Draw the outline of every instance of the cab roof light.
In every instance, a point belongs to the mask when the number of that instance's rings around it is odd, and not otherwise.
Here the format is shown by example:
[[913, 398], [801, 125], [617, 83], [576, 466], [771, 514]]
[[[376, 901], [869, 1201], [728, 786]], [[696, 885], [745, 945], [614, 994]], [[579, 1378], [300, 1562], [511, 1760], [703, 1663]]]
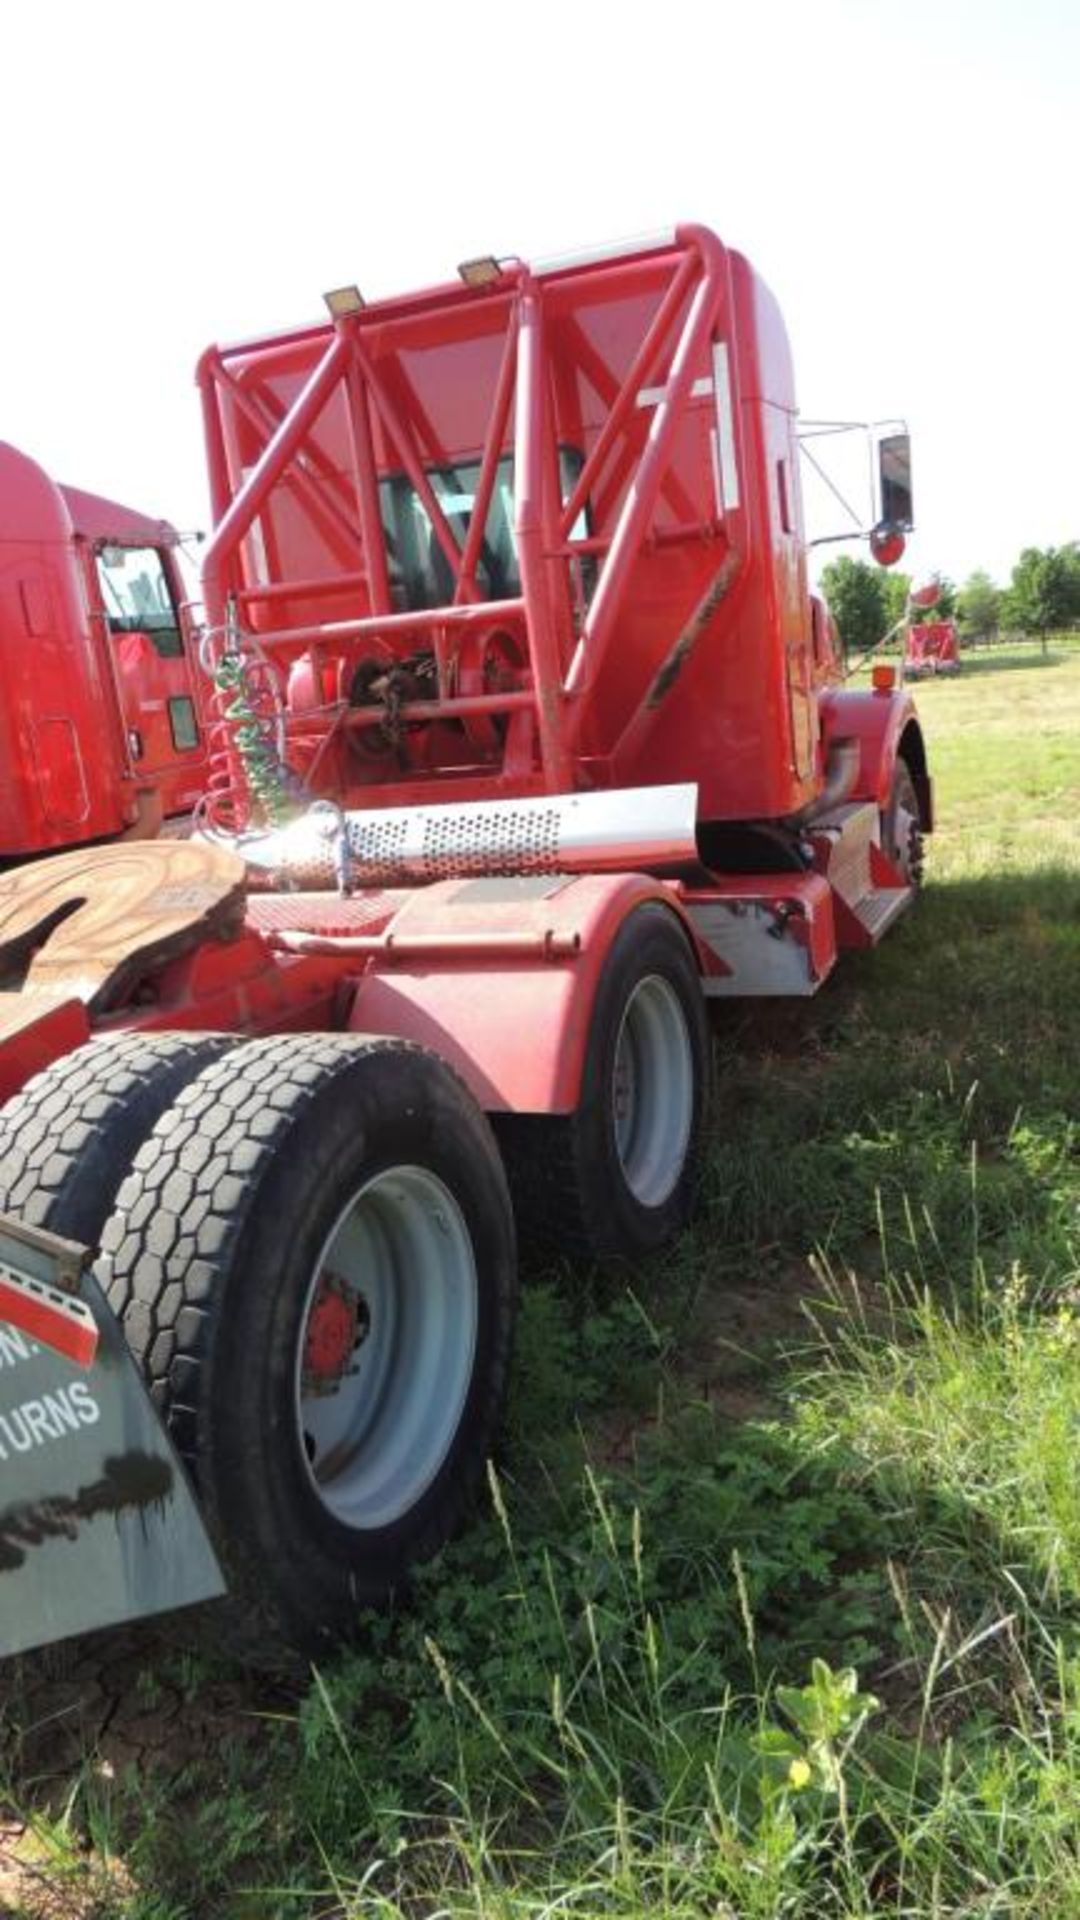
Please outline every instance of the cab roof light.
[[501, 277], [502, 269], [497, 258], [489, 255], [476, 257], [459, 264], [457, 269], [459, 277], [466, 286], [475, 288], [490, 285]]
[[354, 285], [349, 285], [330, 290], [323, 295], [324, 302], [332, 318], [337, 319], [358, 313], [364, 309], [366, 303], [358, 287]]

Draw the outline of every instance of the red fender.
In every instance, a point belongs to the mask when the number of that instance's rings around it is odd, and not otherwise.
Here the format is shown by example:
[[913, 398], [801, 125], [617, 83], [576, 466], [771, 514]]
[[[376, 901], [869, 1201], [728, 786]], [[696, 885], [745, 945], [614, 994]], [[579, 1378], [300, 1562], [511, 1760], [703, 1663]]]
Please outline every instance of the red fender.
[[870, 692], [826, 687], [820, 697], [823, 748], [827, 760], [830, 743], [842, 739], [854, 739], [859, 744], [860, 758], [855, 784], [847, 797], [852, 800], [872, 800], [881, 809], [888, 804], [897, 755], [901, 755], [908, 765], [919, 802], [922, 831], [933, 830], [933, 801], [924, 740], [912, 697], [904, 687]]
[[384, 950], [372, 957], [357, 990], [348, 1023], [351, 1031], [392, 1035], [428, 1046], [456, 1069], [485, 1110], [531, 1113], [571, 1113], [578, 1103], [594, 998], [607, 954], [627, 915], [643, 902], [661, 900], [684, 925], [693, 952], [699, 951], [681, 908], [677, 889], [642, 875], [587, 876], [444, 881], [413, 893], [386, 931]]

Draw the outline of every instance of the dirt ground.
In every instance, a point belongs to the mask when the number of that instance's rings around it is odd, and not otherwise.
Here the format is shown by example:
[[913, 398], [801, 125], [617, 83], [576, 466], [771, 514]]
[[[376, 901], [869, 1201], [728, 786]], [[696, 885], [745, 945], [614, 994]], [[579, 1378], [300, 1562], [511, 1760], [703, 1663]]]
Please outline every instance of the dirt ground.
[[89, 1920], [117, 1910], [128, 1880], [120, 1861], [64, 1837], [65, 1812], [89, 1773], [104, 1799], [112, 1782], [131, 1770], [182, 1805], [187, 1771], [211, 1754], [257, 1746], [264, 1737], [266, 1717], [294, 1711], [302, 1685], [233, 1667], [217, 1674], [203, 1650], [212, 1636], [213, 1609], [199, 1608], [163, 1623], [109, 1630], [11, 1661], [0, 1672], [0, 1739], [8, 1797], [0, 1797], [0, 1920]]

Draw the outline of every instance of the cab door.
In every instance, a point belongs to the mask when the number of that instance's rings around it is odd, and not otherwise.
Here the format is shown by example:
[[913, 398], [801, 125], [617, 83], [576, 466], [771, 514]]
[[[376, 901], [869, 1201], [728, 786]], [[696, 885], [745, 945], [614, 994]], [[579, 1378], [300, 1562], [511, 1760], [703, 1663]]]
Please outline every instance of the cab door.
[[174, 567], [168, 549], [105, 543], [96, 548], [97, 579], [107, 626], [131, 760], [138, 781], [160, 793], [163, 814], [180, 813], [193, 805], [202, 791], [205, 748], [197, 698], [195, 671], [180, 615]]

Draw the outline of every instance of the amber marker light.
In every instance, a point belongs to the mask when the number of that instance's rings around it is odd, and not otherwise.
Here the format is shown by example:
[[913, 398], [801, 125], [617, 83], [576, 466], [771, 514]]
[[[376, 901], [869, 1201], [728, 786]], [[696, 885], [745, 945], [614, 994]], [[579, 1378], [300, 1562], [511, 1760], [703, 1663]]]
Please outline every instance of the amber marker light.
[[872, 684], [874, 692], [883, 693], [891, 692], [895, 686], [897, 677], [895, 667], [887, 663], [876, 663], [872, 669]]

